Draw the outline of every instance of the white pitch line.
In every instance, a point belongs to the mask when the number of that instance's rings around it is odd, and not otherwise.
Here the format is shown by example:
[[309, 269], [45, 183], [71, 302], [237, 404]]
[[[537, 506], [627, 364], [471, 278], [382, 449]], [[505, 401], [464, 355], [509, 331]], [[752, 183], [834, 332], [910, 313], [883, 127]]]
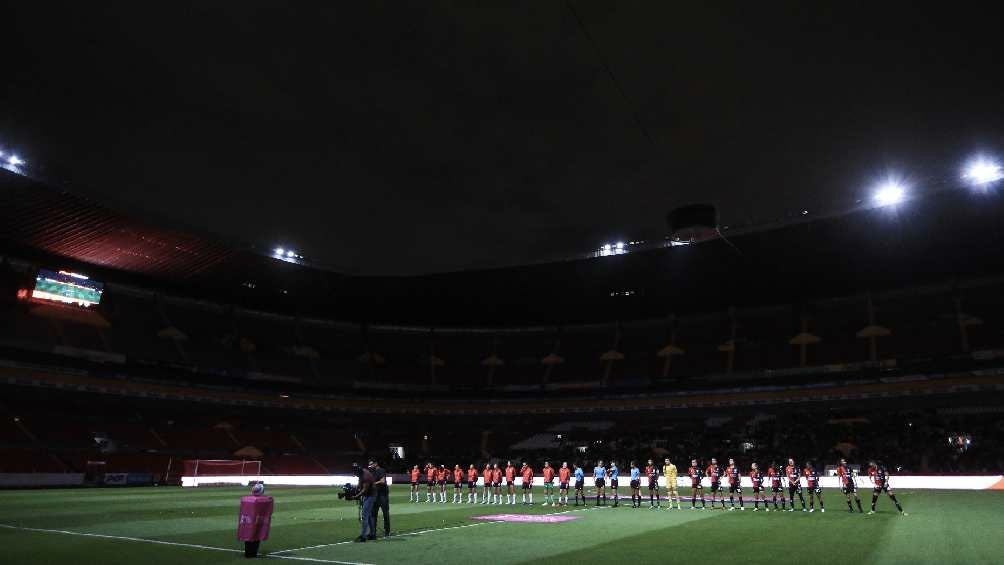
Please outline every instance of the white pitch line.
[[[177, 542], [144, 538], [111, 535], [51, 529], [25, 527], [0, 524], [0, 528], [22, 531], [49, 533], [125, 541], [129, 541], [207, 550], [242, 553], [243, 550]], [[367, 563], [288, 556], [269, 554], [265, 556], [283, 559], [330, 563], [344, 565], [375, 565]]]

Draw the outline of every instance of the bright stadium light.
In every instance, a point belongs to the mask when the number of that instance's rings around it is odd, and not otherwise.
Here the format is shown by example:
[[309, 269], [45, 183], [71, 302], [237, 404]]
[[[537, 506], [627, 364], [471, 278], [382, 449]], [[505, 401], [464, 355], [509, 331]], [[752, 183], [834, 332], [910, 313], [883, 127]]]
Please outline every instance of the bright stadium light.
[[988, 184], [1000, 180], [1004, 177], [1004, 172], [1000, 164], [989, 158], [981, 156], [973, 159], [966, 166], [962, 177], [974, 186], [979, 186]]
[[904, 200], [906, 193], [905, 187], [897, 180], [890, 179], [882, 183], [876, 190], [873, 196], [874, 200], [878, 205], [883, 206], [895, 205]]
[[286, 254], [287, 256], [291, 258], [295, 256], [295, 252], [292, 250], [288, 250]]
[[24, 161], [20, 159], [17, 155], [11, 155], [8, 159], [8, 163], [15, 166], [19, 165], [24, 164]]
[[603, 250], [608, 252], [611, 251], [612, 247], [611, 244], [606, 244], [604, 245], [603, 246]]
[[274, 250], [275, 255], [279, 256], [283, 256], [285, 254], [285, 250], [283, 249], [284, 248], [278, 247]]
[[623, 242], [617, 242], [615, 248], [619, 251], [623, 250], [625, 245]]

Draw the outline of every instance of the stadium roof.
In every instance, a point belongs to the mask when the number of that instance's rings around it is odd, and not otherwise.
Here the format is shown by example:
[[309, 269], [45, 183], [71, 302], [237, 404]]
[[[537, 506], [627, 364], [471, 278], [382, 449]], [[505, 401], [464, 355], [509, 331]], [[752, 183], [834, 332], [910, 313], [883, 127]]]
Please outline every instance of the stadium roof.
[[76, 195], [0, 170], [0, 239], [6, 251], [44, 266], [90, 268], [89, 274], [109, 280], [181, 291], [197, 297], [292, 314], [367, 322], [468, 326], [489, 325], [560, 324], [647, 318], [767, 304], [799, 304], [819, 298], [1004, 273], [1004, 206], [998, 193], [949, 190], [893, 207], [864, 209], [850, 214], [801, 222], [683, 247], [664, 248], [607, 257], [506, 268], [403, 277], [350, 276], [277, 260], [252, 248], [138, 220]]

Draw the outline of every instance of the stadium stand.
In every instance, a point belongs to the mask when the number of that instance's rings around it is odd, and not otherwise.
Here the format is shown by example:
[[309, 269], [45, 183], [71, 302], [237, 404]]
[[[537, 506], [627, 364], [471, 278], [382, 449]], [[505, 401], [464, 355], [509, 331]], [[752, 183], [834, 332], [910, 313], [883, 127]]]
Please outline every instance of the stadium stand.
[[[97, 465], [109, 472], [143, 472], [154, 481], [175, 482], [184, 458], [232, 458], [243, 449], [259, 451], [265, 470], [305, 474], [337, 471], [364, 454], [386, 454], [389, 444], [406, 446], [407, 457], [447, 461], [548, 454], [570, 458], [687, 453], [710, 443], [765, 459], [793, 451], [823, 459], [851, 449], [859, 456], [892, 451], [907, 471], [999, 471], [1002, 430], [998, 414], [1004, 386], [1004, 259], [999, 253], [1004, 205], [997, 199], [978, 205], [956, 197], [941, 198], [924, 213], [895, 221], [871, 210], [735, 235], [732, 248], [717, 240], [685, 247], [653, 249], [621, 256], [501, 269], [400, 278], [350, 276], [281, 261], [197, 234], [151, 226], [41, 183], [0, 172], [0, 472], [85, 472]], [[89, 309], [39, 303], [27, 296], [39, 268], [76, 269], [105, 284], [101, 304]], [[394, 414], [381, 432], [360, 430], [358, 417]], [[941, 223], [953, 225], [952, 240], [913, 237]], [[882, 225], [896, 221], [897, 237], [881, 242]], [[951, 438], [978, 438], [961, 451]], [[611, 296], [612, 289], [636, 288], [632, 296]], [[587, 427], [599, 413], [610, 426]], [[873, 427], [892, 431], [879, 441]]]

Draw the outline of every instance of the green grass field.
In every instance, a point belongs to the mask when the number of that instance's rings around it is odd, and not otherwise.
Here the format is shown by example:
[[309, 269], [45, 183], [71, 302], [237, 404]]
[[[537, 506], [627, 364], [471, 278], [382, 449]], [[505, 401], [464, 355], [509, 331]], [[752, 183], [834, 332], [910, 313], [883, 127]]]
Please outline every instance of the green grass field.
[[[910, 516], [900, 516], [887, 498], [880, 499], [877, 515], [848, 514], [842, 496], [835, 491], [825, 493], [826, 514], [705, 511], [653, 511], [646, 508], [559, 508], [408, 503], [407, 487], [395, 487], [392, 496], [393, 537], [363, 544], [343, 543], [358, 535], [357, 506], [336, 499], [335, 489], [273, 488], [275, 511], [270, 539], [262, 544], [262, 554], [277, 563], [320, 562], [382, 565], [403, 562], [436, 563], [613, 562], [644, 562], [704, 558], [718, 562], [775, 563], [779, 561], [829, 563], [839, 560], [851, 563], [1004, 563], [1004, 542], [1000, 533], [1004, 491], [900, 491], [896, 493]], [[78, 490], [0, 491], [0, 563], [78, 564], [236, 563], [246, 561], [234, 533], [239, 499], [245, 489], [162, 487]], [[577, 519], [562, 523], [487, 523], [470, 519], [474, 516], [499, 513], [548, 513], [569, 511]], [[863, 492], [866, 512], [871, 492]]]

